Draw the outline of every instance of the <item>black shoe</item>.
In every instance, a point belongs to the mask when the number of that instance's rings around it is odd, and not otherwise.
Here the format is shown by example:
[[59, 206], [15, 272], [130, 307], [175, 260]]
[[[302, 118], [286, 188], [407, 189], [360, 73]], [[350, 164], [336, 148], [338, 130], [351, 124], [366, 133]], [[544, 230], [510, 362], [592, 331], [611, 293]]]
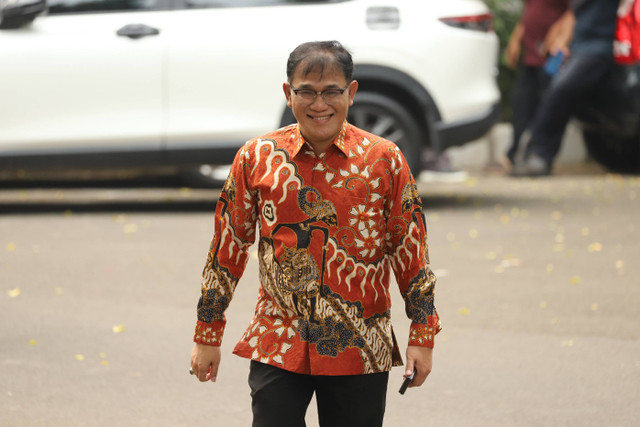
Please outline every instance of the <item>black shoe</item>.
[[522, 161], [516, 161], [510, 173], [511, 176], [518, 177], [530, 177], [547, 176], [551, 175], [551, 164], [539, 156], [534, 154], [530, 154]]

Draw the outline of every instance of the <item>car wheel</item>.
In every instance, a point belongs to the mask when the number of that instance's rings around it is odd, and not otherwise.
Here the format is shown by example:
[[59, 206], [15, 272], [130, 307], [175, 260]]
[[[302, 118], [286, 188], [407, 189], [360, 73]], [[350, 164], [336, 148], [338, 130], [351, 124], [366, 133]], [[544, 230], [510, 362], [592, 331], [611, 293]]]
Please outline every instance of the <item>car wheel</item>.
[[395, 100], [384, 95], [370, 92], [358, 92], [355, 97], [353, 106], [349, 108], [348, 121], [355, 126], [396, 143], [405, 157], [414, 176], [418, 176], [421, 168], [421, 154], [423, 146], [424, 138], [420, 128], [409, 111]]
[[622, 173], [636, 173], [640, 172], [640, 134], [633, 137], [624, 138], [608, 133], [595, 130], [583, 129], [583, 135], [587, 149], [592, 158], [613, 172]]

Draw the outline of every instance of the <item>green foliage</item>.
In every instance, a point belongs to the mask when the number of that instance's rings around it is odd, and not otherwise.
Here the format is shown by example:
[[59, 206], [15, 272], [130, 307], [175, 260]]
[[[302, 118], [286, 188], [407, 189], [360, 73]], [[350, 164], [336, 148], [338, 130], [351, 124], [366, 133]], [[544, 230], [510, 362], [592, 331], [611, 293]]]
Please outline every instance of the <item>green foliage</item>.
[[511, 110], [510, 101], [512, 88], [515, 82], [515, 70], [510, 69], [504, 63], [502, 55], [507, 44], [511, 33], [521, 16], [523, 5], [523, 0], [484, 0], [492, 12], [494, 19], [494, 29], [500, 40], [500, 54], [498, 84], [501, 94], [502, 120], [507, 121], [511, 120]]

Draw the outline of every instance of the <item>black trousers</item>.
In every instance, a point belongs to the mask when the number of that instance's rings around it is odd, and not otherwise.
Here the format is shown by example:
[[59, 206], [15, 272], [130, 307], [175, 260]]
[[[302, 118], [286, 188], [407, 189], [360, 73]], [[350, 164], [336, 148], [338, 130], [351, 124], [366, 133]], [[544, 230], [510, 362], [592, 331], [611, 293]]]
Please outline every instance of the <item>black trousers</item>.
[[512, 142], [507, 154], [510, 161], [514, 163], [518, 151], [521, 138], [526, 129], [530, 126], [535, 116], [543, 95], [549, 84], [551, 77], [544, 72], [543, 67], [529, 66], [521, 64], [518, 69], [516, 80], [512, 93], [511, 101], [513, 133]]
[[385, 408], [388, 379], [388, 372], [362, 375], [342, 376], [315, 376], [294, 373], [251, 360], [249, 383], [251, 388], [253, 419], [252, 427], [304, 427], [307, 408], [315, 391], [320, 427], [377, 427], [382, 426]]
[[583, 53], [572, 55], [565, 67], [553, 78], [539, 106], [531, 126], [531, 139], [526, 150], [527, 154], [535, 154], [551, 163], [559, 151], [566, 126], [573, 114], [587, 102], [594, 89], [614, 67], [613, 57]]

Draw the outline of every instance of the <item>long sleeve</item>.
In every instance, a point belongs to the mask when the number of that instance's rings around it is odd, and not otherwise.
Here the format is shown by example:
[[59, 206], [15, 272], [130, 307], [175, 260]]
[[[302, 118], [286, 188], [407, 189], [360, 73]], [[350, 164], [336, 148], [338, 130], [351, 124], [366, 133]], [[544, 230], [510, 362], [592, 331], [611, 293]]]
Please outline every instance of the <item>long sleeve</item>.
[[[398, 285], [405, 303], [405, 310], [407, 315], [412, 321], [409, 337], [409, 345], [416, 346], [423, 346], [432, 348], [434, 344], [434, 337], [441, 329], [439, 318], [434, 303], [434, 291], [436, 278], [429, 266], [426, 223], [422, 210], [422, 203], [414, 180], [407, 167], [398, 168], [394, 178], [393, 193], [388, 206], [388, 223], [386, 241], [387, 249]], [[398, 153], [399, 162], [404, 162], [402, 155]]]
[[197, 343], [220, 346], [226, 321], [224, 314], [232, 298], [237, 284], [247, 264], [249, 247], [255, 240], [256, 223], [255, 200], [248, 187], [246, 160], [248, 154], [245, 149], [241, 149], [233, 163], [231, 172], [224, 186], [216, 208], [214, 233], [202, 275], [201, 292], [197, 310], [197, 322], [194, 339]]

